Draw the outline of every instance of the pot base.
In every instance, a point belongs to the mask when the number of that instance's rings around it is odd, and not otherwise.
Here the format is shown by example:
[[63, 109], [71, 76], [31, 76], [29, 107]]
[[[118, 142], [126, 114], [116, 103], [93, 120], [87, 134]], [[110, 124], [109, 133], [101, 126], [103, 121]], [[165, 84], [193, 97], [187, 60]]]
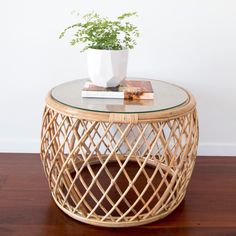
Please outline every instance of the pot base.
[[101, 87], [107, 88], [116, 87], [120, 85], [120, 83], [127, 77], [125, 77], [122, 79], [118, 79], [114, 77], [113, 76], [110, 80], [104, 81], [106, 80], [102, 81], [102, 79], [97, 80], [93, 80], [93, 78], [90, 78], [90, 79], [94, 85]]

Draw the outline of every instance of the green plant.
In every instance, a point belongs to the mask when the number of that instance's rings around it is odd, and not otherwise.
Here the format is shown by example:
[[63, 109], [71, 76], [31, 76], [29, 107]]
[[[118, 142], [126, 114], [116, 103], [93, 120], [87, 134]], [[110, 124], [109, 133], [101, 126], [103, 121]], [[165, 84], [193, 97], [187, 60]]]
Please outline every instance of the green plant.
[[59, 38], [63, 38], [67, 31], [72, 29], [75, 31], [72, 38], [70, 45], [84, 44], [83, 51], [89, 48], [98, 49], [118, 50], [125, 49], [129, 49], [133, 48], [136, 44], [136, 39], [139, 35], [139, 32], [136, 26], [127, 21], [127, 18], [134, 16], [138, 16], [136, 12], [131, 12], [125, 13], [120, 16], [115, 20], [111, 20], [107, 17], [103, 17], [93, 11], [80, 17], [81, 18], [80, 22], [74, 24], [68, 27], [60, 34]]

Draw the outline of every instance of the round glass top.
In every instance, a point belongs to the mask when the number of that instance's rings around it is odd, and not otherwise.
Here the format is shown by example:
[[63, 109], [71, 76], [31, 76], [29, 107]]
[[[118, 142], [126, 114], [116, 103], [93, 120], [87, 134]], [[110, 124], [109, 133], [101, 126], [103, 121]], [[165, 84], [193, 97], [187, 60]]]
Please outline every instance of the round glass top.
[[[98, 112], [113, 113], [139, 113], [154, 112], [166, 110], [179, 106], [186, 102], [188, 99], [188, 95], [185, 90], [177, 86], [168, 83], [163, 81], [155, 80], [150, 80], [153, 88], [154, 94], [154, 99], [146, 100], [142, 99], [138, 100], [116, 99], [104, 98], [84, 98], [80, 95], [86, 81], [89, 81], [89, 79], [82, 79], [80, 80], [76, 80], [64, 83], [53, 88], [51, 92], [52, 97], [57, 101], [63, 104], [79, 109]], [[127, 79], [144, 80], [148, 79], [136, 78], [129, 78]]]

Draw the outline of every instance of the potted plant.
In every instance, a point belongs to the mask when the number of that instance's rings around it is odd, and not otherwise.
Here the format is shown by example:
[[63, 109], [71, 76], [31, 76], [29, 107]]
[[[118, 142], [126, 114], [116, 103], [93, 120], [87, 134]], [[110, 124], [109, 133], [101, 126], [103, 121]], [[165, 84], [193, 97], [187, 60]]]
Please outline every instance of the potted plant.
[[103, 17], [96, 13], [92, 12], [80, 17], [80, 21], [68, 27], [61, 33], [59, 38], [63, 38], [68, 30], [74, 30], [72, 38], [70, 42], [71, 45], [83, 44], [84, 46], [81, 51], [87, 50], [87, 54], [88, 72], [91, 80], [95, 85], [105, 87], [114, 87], [119, 85], [124, 78], [125, 80], [128, 60], [128, 50], [133, 48], [136, 44], [136, 39], [139, 35], [138, 28], [127, 20], [130, 17], [137, 16], [137, 12], [131, 12], [125, 13], [113, 20], [112, 20], [107, 17]]

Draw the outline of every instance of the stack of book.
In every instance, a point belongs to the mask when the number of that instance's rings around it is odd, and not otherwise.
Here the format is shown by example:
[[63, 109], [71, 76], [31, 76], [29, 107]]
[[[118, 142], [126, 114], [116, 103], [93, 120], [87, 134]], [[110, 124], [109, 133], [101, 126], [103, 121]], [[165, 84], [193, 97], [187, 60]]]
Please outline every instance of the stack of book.
[[153, 99], [154, 97], [154, 93], [152, 87], [152, 85], [150, 81], [142, 80], [124, 80], [120, 85], [116, 87], [106, 88], [97, 86], [88, 81], [89, 82], [86, 82], [83, 89], [82, 90], [82, 97], [99, 98], [118, 98], [132, 100], [149, 99]]

